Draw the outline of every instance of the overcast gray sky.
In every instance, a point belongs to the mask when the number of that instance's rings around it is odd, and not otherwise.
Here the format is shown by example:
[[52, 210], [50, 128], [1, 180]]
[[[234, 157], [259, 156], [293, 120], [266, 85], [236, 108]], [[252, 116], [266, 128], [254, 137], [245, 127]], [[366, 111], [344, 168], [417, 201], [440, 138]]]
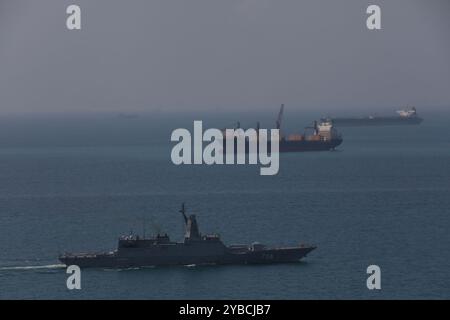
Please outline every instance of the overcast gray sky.
[[[283, 103], [306, 108], [381, 107], [414, 104], [418, 106], [450, 106], [450, 1], [446, 0], [326, 0], [133, 0], [129, 1], [117, 0], [0, 0], [0, 113], [21, 113], [57, 111], [128, 111], [163, 110], [268, 109]], [[66, 6], [77, 3], [82, 8], [82, 31], [66, 30]], [[366, 27], [366, 9], [369, 4], [379, 4], [382, 10], [382, 31], [369, 31]]]

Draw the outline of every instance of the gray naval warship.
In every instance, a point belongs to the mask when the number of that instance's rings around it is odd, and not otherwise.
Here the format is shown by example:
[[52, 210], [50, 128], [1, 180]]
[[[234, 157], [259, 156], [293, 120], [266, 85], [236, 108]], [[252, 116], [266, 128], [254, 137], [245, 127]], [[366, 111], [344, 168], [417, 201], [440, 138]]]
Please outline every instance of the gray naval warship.
[[111, 252], [93, 253], [65, 253], [59, 256], [59, 260], [66, 265], [76, 265], [82, 268], [90, 267], [103, 268], [124, 268], [177, 265], [242, 264], [260, 264], [297, 262], [317, 247], [302, 245], [287, 247], [267, 247], [256, 242], [250, 245], [234, 245], [226, 246], [217, 234], [209, 235], [202, 235], [199, 231], [195, 215], [186, 215], [184, 203], [181, 210], [185, 223], [185, 234], [183, 242], [172, 242], [167, 234], [159, 234], [155, 237], [148, 238], [131, 235], [119, 237], [117, 250]]

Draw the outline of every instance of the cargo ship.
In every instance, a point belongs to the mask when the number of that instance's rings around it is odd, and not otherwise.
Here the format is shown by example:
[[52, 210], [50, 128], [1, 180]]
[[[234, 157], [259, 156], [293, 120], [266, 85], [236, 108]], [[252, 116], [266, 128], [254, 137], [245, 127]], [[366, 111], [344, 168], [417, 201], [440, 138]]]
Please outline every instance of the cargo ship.
[[[328, 119], [322, 119], [318, 122], [314, 121], [312, 126], [306, 127], [303, 134], [294, 134], [284, 135], [281, 131], [281, 126], [284, 109], [284, 104], [282, 104], [280, 108], [276, 122], [276, 129], [280, 129], [279, 152], [296, 152], [319, 151], [328, 151], [333, 150], [343, 142], [342, 136], [335, 128], [332, 121]], [[226, 140], [234, 138], [227, 136], [224, 129], [224, 149], [226, 152]], [[256, 131], [258, 131], [260, 126], [258, 121]], [[267, 149], [270, 150], [270, 142]], [[250, 149], [246, 146], [246, 152]], [[240, 128], [239, 121], [237, 127]], [[236, 150], [236, 142], [234, 145]]]
[[82, 268], [94, 267], [99, 268], [126, 268], [179, 265], [214, 265], [237, 264], [264, 264], [297, 262], [317, 247], [302, 244], [284, 247], [269, 247], [256, 242], [249, 245], [234, 245], [226, 246], [217, 234], [204, 235], [200, 233], [195, 215], [186, 215], [185, 205], [183, 203], [180, 212], [183, 216], [185, 224], [184, 242], [172, 242], [167, 234], [158, 234], [154, 237], [146, 238], [131, 234], [119, 238], [117, 250], [109, 252], [87, 253], [65, 253], [59, 256], [59, 260], [66, 265], [76, 265]]
[[418, 116], [416, 108], [412, 107], [413, 108], [409, 108], [397, 111], [398, 115], [396, 116], [372, 116], [357, 118], [331, 118], [332, 123], [337, 127], [358, 126], [372, 126], [395, 125], [418, 125], [424, 120]]

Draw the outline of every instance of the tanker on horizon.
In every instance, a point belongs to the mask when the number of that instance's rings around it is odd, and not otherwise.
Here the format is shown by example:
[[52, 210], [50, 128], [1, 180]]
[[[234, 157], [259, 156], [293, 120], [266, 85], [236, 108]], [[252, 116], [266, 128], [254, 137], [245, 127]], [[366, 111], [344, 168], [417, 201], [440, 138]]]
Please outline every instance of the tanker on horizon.
[[372, 126], [395, 125], [418, 125], [424, 120], [418, 116], [417, 111], [415, 107], [404, 109], [397, 111], [398, 115], [396, 116], [379, 116], [373, 115], [366, 117], [354, 118], [352, 117], [330, 118], [331, 122], [338, 127], [359, 126]]

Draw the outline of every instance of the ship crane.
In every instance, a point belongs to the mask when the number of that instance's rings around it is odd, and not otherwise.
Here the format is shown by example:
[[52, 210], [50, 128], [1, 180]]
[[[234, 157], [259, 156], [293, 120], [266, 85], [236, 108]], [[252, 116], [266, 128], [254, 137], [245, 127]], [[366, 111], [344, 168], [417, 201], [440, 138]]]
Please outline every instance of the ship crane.
[[313, 125], [305, 127], [305, 130], [313, 130], [313, 134], [316, 135], [318, 134], [318, 125], [316, 120], [311, 124]]
[[188, 217], [187, 217], [185, 212], [186, 212], [185, 208], [185, 204], [183, 201], [182, 205], [181, 210], [178, 211], [181, 213], [182, 213], [185, 223], [186, 225], [188, 221]]
[[276, 123], [276, 129], [280, 130], [279, 135], [280, 139], [283, 139], [280, 128], [281, 128], [282, 119], [284, 108], [284, 104], [281, 104], [280, 111], [279, 111]]
[[276, 123], [276, 129], [280, 129], [281, 127], [282, 117], [284, 109], [284, 104], [282, 104], [280, 108], [280, 111], [279, 111]]

